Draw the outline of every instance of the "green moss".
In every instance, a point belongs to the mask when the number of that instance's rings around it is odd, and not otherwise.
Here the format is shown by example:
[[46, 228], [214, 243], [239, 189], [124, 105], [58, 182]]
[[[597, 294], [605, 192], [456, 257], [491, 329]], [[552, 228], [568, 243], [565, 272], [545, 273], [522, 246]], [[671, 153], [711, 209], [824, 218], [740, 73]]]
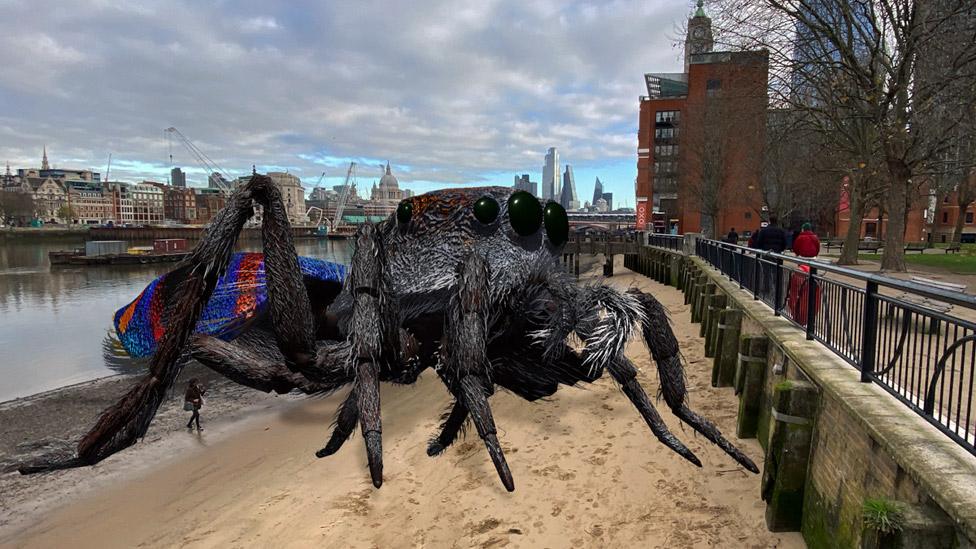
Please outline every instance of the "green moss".
[[788, 391], [793, 389], [794, 385], [792, 381], [788, 380], [784, 380], [774, 386], [774, 389], [778, 391]]
[[847, 523], [839, 520], [840, 508], [827, 503], [826, 499], [813, 488], [813, 484], [808, 480], [804, 495], [803, 519], [801, 529], [801, 533], [807, 546], [811, 549], [831, 549], [839, 547], [858, 547], [860, 542], [859, 536], [853, 535]]
[[888, 534], [902, 530], [904, 523], [904, 506], [898, 502], [882, 497], [878, 498], [867, 498], [863, 505], [863, 511], [864, 527], [874, 530], [881, 534]]

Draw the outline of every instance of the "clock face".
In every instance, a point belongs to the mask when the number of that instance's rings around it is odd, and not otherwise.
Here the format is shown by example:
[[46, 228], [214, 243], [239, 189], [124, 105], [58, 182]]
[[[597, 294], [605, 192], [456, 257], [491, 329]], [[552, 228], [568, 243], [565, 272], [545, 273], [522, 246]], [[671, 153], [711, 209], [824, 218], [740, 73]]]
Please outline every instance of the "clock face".
[[699, 39], [704, 37], [705, 33], [704, 29], [702, 27], [698, 27], [694, 29], [692, 33], [695, 38], [699, 38]]

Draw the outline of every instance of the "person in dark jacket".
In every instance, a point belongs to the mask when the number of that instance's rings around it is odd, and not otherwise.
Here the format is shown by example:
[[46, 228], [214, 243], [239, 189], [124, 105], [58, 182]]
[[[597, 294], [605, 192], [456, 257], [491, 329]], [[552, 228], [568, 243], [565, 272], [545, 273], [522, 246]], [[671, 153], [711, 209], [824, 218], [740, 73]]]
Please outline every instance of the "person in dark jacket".
[[761, 250], [781, 253], [787, 248], [787, 234], [778, 226], [778, 218], [775, 216], [771, 216], [768, 225], [760, 230], [756, 238], [756, 247]]
[[189, 421], [186, 425], [187, 429], [192, 429], [194, 421], [198, 431], [204, 431], [200, 424], [200, 416], [199, 411], [203, 404], [203, 397], [206, 392], [206, 388], [200, 383], [197, 378], [191, 378], [186, 388], [184, 409], [188, 411], [192, 410], [192, 414]]
[[812, 232], [812, 225], [809, 223], [804, 223], [800, 234], [794, 239], [792, 249], [797, 256], [811, 258], [816, 257], [820, 251], [820, 241], [816, 234]]
[[747, 242], [747, 247], [752, 248], [756, 248], [756, 241], [758, 234], [761, 229], [761, 227], [751, 232]]
[[732, 244], [737, 244], [739, 236], [734, 227], [732, 227], [726, 237], [725, 242]]

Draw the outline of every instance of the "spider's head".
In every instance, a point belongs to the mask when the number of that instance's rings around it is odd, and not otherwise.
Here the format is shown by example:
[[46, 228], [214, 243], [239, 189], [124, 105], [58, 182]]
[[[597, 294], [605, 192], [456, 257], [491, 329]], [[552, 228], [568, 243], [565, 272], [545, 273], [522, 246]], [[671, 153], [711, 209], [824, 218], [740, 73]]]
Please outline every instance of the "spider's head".
[[472, 251], [482, 253], [488, 259], [493, 284], [507, 285], [515, 281], [512, 276], [532, 265], [553, 264], [569, 234], [568, 218], [564, 209], [555, 202], [542, 203], [529, 193], [502, 187], [482, 187], [480, 188], [439, 190], [403, 200], [381, 229], [387, 256], [388, 273], [399, 291], [408, 292], [445, 286], [453, 281], [455, 267]]

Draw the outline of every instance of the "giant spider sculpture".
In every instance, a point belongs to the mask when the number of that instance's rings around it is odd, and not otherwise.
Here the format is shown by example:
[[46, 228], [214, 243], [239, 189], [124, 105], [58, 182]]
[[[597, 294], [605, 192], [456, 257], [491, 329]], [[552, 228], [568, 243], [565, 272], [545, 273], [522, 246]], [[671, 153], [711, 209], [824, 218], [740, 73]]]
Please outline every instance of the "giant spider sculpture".
[[[353, 388], [339, 409], [329, 442], [315, 454], [321, 458], [337, 452], [359, 424], [366, 447], [371, 480], [378, 489], [382, 483], [382, 435], [379, 382], [412, 384], [425, 369], [433, 368], [453, 398], [453, 404], [428, 446], [428, 455], [438, 455], [454, 442], [468, 418], [473, 422], [506, 489], [514, 491], [514, 482], [499, 442], [488, 399], [498, 385], [530, 401], [553, 394], [561, 384], [591, 383], [608, 370], [659, 440], [696, 466], [701, 461], [669, 431], [636, 378], [637, 368], [623, 353], [628, 339], [638, 326], [657, 366], [663, 396], [671, 411], [750, 471], [759, 472], [751, 460], [723, 437], [714, 425], [688, 408], [679, 348], [662, 305], [652, 296], [632, 289], [625, 294], [602, 284], [579, 286], [558, 264], [559, 253], [568, 236], [567, 214], [556, 202], [543, 205], [530, 194], [497, 187], [437, 191], [404, 200], [388, 220], [359, 228], [348, 278], [340, 266], [328, 276], [312, 276], [305, 259], [297, 257], [280, 191], [266, 176], [256, 174], [229, 199], [183, 265], [167, 275], [168, 296], [152, 300], [154, 346], [148, 374], [115, 405], [106, 410], [78, 446], [77, 457], [23, 466], [22, 473], [93, 464], [136, 442], [145, 433], [157, 409], [182, 368], [184, 353], [235, 381], [264, 391], [322, 393], [351, 384]], [[253, 212], [253, 201], [264, 206], [263, 226], [265, 303], [257, 308], [253, 300], [232, 328], [215, 333], [199, 329], [230, 262], [242, 260], [232, 252], [238, 235]], [[135, 303], [117, 315], [116, 321], [133, 322]]]

